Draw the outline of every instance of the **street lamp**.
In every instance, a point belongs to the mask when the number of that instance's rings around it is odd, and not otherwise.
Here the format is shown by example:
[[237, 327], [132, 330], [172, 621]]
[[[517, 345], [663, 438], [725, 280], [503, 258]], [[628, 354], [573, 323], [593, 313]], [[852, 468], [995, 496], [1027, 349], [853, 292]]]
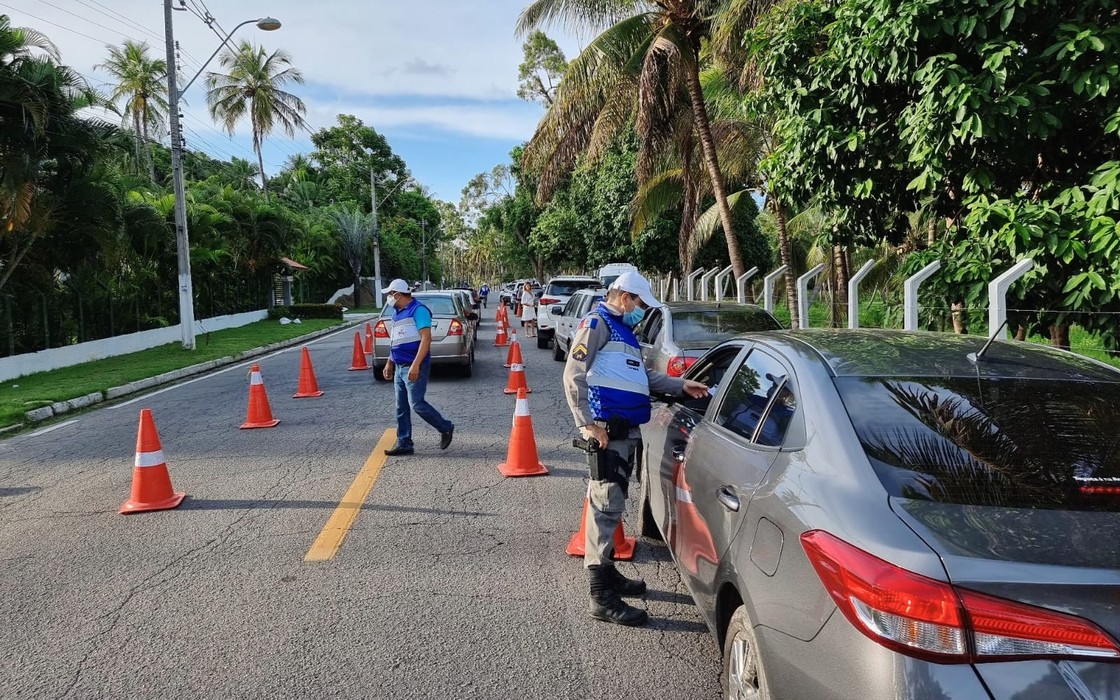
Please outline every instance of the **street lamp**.
[[178, 102], [182, 93], [190, 87], [222, 48], [226, 47], [235, 31], [246, 24], [255, 23], [263, 31], [272, 31], [281, 27], [279, 20], [269, 17], [245, 21], [235, 26], [226, 36], [218, 47], [180, 91], [177, 84], [175, 43], [173, 33], [173, 0], [164, 0], [166, 52], [172, 171], [178, 267], [181, 340], [183, 348], [193, 350], [195, 346], [195, 324], [193, 298], [193, 285], [191, 275], [182, 160], [182, 142], [180, 130]]

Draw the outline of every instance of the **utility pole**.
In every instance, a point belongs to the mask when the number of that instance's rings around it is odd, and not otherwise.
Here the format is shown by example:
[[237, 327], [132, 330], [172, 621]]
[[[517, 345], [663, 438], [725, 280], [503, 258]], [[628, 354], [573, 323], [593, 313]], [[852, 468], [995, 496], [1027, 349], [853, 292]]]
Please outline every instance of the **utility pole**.
[[190, 265], [190, 252], [187, 226], [182, 155], [182, 138], [179, 119], [179, 99], [176, 72], [176, 50], [173, 32], [173, 15], [172, 0], [164, 0], [166, 55], [170, 128], [170, 136], [176, 239], [178, 266], [180, 322], [182, 348], [190, 350], [195, 349], [195, 319], [193, 301], [193, 288]]
[[370, 172], [372, 222], [374, 242], [374, 266], [375, 286], [376, 304], [378, 308], [383, 308], [382, 283], [380, 265], [380, 232], [378, 223], [377, 208], [377, 202], [375, 184], [375, 174], [374, 169], [371, 165]]

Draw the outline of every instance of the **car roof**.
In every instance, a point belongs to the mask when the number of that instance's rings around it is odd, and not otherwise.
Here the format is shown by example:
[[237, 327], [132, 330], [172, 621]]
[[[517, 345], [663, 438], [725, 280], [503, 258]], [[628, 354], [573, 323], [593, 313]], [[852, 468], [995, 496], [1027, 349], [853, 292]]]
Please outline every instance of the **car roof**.
[[584, 288], [577, 290], [573, 293], [573, 296], [578, 295], [598, 295], [605, 296], [606, 292], [607, 291], [605, 287], [599, 287], [597, 288]]
[[584, 275], [562, 275], [549, 278], [549, 283], [556, 281], [589, 281], [600, 282], [600, 280], [596, 277]]
[[759, 343], [802, 353], [809, 352], [826, 364], [834, 376], [881, 377], [962, 377], [1044, 379], [1120, 383], [1120, 370], [1080, 355], [1029, 342], [997, 340], [977, 362], [968, 357], [980, 351], [988, 339], [982, 336], [964, 335], [946, 332], [906, 331], [887, 329], [829, 329], [820, 328], [745, 334]]
[[755, 304], [741, 304], [734, 302], [721, 302], [687, 301], [670, 301], [661, 303], [661, 306], [667, 308], [671, 311], [702, 311], [722, 309], [732, 309], [736, 310], [741, 309], [749, 311], [755, 311], [769, 314], [762, 307]]

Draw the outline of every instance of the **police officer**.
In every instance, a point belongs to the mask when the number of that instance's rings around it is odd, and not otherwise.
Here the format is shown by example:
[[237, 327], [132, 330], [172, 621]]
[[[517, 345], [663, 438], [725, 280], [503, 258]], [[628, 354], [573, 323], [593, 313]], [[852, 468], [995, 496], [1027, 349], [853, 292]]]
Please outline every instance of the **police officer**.
[[639, 426], [651, 419], [650, 391], [701, 397], [707, 395], [707, 387], [699, 382], [680, 379], [647, 369], [642, 361], [640, 346], [631, 329], [643, 318], [645, 308], [659, 306], [647, 280], [635, 271], [622, 273], [610, 286], [605, 300], [582, 320], [573, 338], [563, 376], [564, 391], [576, 424], [585, 440], [597, 442], [601, 449], [593, 465], [588, 490], [589, 509], [585, 526], [585, 563], [590, 575], [590, 617], [613, 623], [634, 626], [647, 623], [647, 611], [628, 605], [621, 597], [640, 595], [646, 591], [645, 581], [625, 578], [612, 562], [615, 531], [622, 519], [630, 476], [641, 435]]
[[397, 443], [385, 451], [386, 456], [411, 455], [414, 450], [410, 406], [423, 419], [440, 432], [440, 449], [447, 449], [453, 438], [454, 425], [440, 414], [425, 398], [431, 363], [430, 352], [432, 319], [430, 310], [412, 295], [409, 285], [402, 279], [395, 279], [382, 292], [388, 295], [388, 303], [395, 308], [391, 338], [390, 356], [384, 369], [384, 379], [394, 380], [397, 422]]
[[479, 293], [481, 300], [482, 307], [485, 308], [487, 307], [487, 300], [490, 292], [490, 288], [488, 284], [484, 282], [481, 286]]

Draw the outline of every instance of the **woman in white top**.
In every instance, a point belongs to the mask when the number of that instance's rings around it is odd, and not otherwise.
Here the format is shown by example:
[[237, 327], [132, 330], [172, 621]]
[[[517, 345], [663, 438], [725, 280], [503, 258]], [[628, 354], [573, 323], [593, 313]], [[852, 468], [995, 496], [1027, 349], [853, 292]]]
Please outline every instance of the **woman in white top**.
[[523, 290], [520, 297], [522, 308], [521, 320], [525, 329], [526, 338], [536, 337], [536, 308], [537, 300], [533, 292], [531, 283], [527, 282], [523, 285]]

